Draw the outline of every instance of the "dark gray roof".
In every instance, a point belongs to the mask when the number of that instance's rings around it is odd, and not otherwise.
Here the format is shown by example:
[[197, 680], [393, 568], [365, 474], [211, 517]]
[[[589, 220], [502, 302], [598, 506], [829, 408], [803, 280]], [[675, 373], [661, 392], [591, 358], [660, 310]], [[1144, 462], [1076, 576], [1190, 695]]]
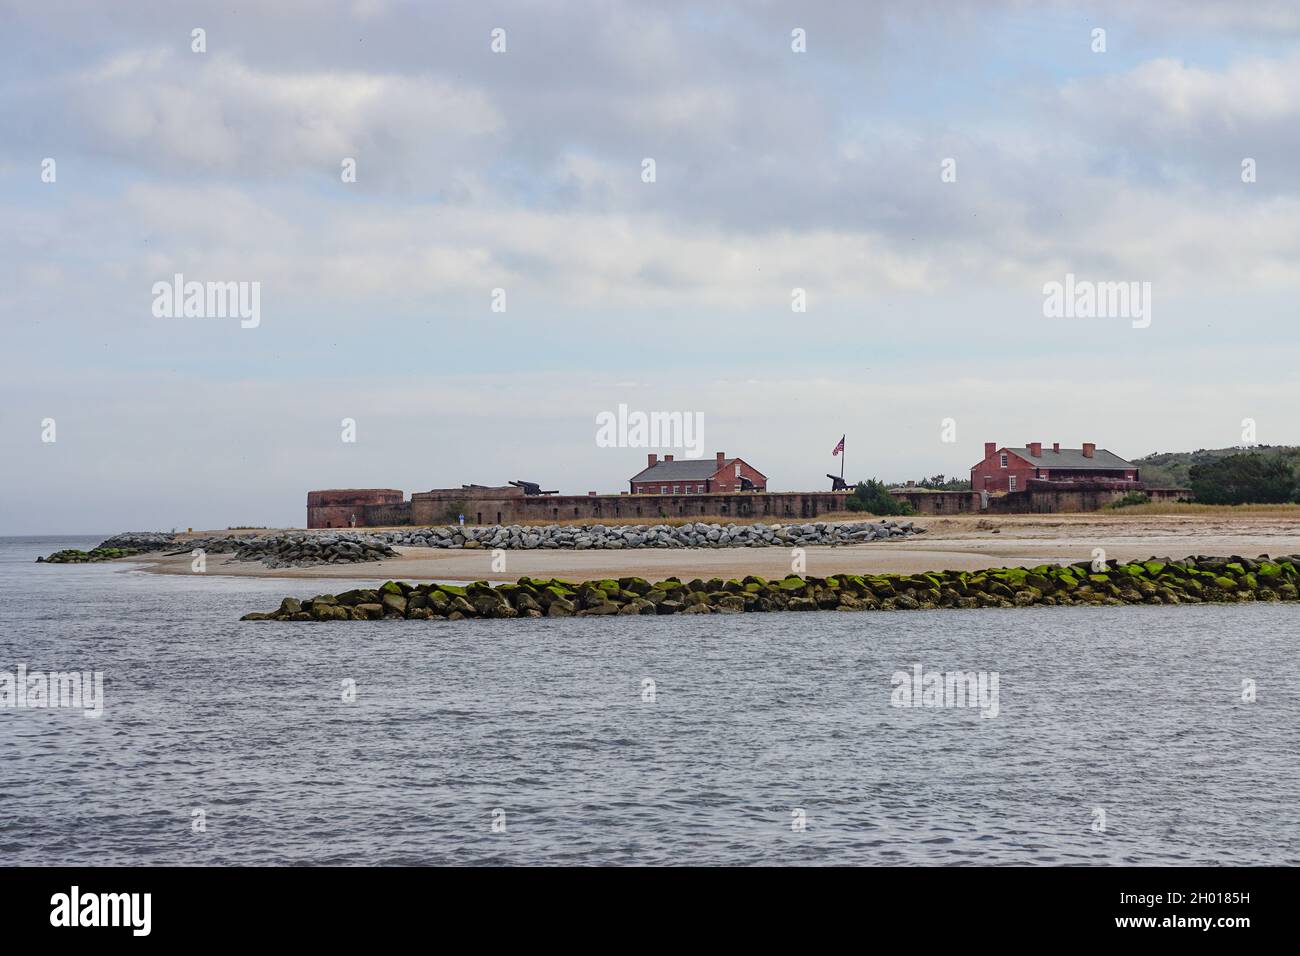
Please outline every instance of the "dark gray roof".
[[715, 458], [686, 459], [676, 459], [670, 462], [660, 461], [654, 465], [646, 468], [630, 479], [631, 481], [652, 480], [670, 481], [675, 480], [697, 480], [709, 478], [722, 468], [730, 466], [736, 459], [725, 459], [720, 467]]
[[1007, 451], [1011, 452], [1040, 468], [1049, 469], [1054, 467], [1074, 469], [1130, 469], [1138, 467], [1105, 449], [1097, 448], [1091, 458], [1084, 457], [1081, 448], [1071, 449], [1061, 448], [1059, 452], [1054, 452], [1050, 446], [1043, 446], [1041, 455], [1037, 457], [1031, 455], [1028, 447], [1008, 447]]

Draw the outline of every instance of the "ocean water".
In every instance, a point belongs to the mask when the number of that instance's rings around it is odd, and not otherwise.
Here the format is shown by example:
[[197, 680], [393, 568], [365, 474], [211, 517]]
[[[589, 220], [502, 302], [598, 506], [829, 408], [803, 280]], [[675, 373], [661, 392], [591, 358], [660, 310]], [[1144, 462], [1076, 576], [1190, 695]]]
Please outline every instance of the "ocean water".
[[[98, 719], [70, 709], [0, 708], [0, 864], [1045, 864], [1300, 864], [1300, 682], [1296, 682], [1300, 607], [1280, 605], [1082, 608], [460, 622], [240, 623], [240, 614], [347, 584], [149, 575], [125, 565], [34, 565], [35, 555], [98, 543], [95, 538], [0, 539], [0, 671], [103, 671], [105, 702]], [[997, 673], [997, 715], [983, 717], [978, 707], [893, 707], [894, 673], [927, 670]], [[1255, 681], [1255, 701], [1243, 701], [1243, 681]], [[344, 681], [355, 681], [355, 701], [344, 702]]]

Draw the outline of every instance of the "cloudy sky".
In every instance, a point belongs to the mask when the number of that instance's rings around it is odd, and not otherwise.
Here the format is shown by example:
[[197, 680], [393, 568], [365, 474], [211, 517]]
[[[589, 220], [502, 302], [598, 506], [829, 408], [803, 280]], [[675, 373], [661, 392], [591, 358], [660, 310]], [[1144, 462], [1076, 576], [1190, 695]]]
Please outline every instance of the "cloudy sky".
[[[1097, 4], [529, 2], [117, 3], [2, 2], [0, 36], [0, 534], [303, 524], [308, 488], [383, 486], [414, 490], [524, 478], [572, 493], [624, 490], [647, 450], [596, 447], [596, 414], [618, 408], [703, 413], [705, 450], [744, 456], [779, 489], [823, 488], [840, 434], [846, 434], [849, 478], [967, 474], [986, 442], [1093, 441], [1124, 456], [1239, 444], [1248, 417], [1264, 443], [1299, 442], [1300, 146], [1300, 10], [1293, 2]], [[191, 280], [260, 283], [260, 323], [153, 315], [153, 284], [179, 273]], [[1151, 283], [1150, 327], [1120, 317], [1045, 318], [1043, 286], [1072, 273], [1084, 281]], [[806, 289], [807, 312], [791, 311], [793, 289]], [[341, 441], [342, 419], [356, 420], [356, 442]], [[492, 311], [493, 289], [505, 289], [506, 311]], [[949, 417], [958, 441], [940, 440]]]

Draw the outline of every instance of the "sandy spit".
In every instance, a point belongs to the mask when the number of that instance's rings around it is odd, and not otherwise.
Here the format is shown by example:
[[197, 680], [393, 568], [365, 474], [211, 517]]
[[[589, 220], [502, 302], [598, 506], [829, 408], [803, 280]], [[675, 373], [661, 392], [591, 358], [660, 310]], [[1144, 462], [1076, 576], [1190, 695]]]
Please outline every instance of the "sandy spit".
[[[1104, 548], [1107, 557], [1126, 561], [1154, 556], [1300, 554], [1300, 522], [1288, 516], [1266, 515], [1133, 516], [1092, 514], [1084, 515], [1034, 515], [981, 518], [975, 516], [912, 519], [928, 533], [899, 541], [805, 548], [806, 574], [821, 576], [839, 573], [918, 572], [928, 570], [976, 570], [989, 567], [1068, 563], [1092, 559], [1094, 548]], [[790, 549], [766, 548], [598, 551], [533, 550], [504, 552], [505, 571], [494, 571], [492, 551], [398, 548], [400, 557], [381, 562], [272, 570], [254, 562], [233, 562], [225, 555], [209, 555], [206, 574], [294, 579], [509, 580], [529, 576], [577, 579], [635, 576], [656, 580], [675, 575], [683, 579], [756, 575], [771, 578], [791, 573]], [[144, 559], [144, 571], [164, 574], [192, 574], [189, 555]]]

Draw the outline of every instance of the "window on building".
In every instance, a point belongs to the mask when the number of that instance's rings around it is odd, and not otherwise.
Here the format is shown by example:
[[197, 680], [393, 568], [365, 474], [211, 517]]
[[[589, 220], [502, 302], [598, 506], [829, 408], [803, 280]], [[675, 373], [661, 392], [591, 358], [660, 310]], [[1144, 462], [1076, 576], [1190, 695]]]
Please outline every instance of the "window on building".
[[1017, 482], [1014, 474], [1009, 476], [1009, 483], [1008, 487], [1010, 491], [1015, 491]]
[[680, 494], [680, 485], [673, 485], [673, 494], [675, 495]]
[[736, 478], [741, 478], [741, 464], [736, 462], [734, 474]]
[[1005, 453], [1000, 456], [1000, 467], [1004, 468], [1008, 467], [1008, 457]]
[[659, 489], [659, 494], [668, 494], [668, 487], [665, 485], [661, 485]]

